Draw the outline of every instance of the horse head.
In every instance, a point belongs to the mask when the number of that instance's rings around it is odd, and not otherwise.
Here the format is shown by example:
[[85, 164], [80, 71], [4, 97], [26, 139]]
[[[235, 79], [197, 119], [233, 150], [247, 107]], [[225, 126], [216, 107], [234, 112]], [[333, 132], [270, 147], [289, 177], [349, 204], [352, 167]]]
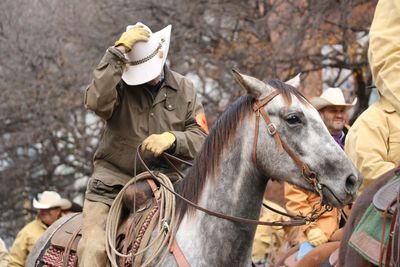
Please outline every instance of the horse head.
[[[254, 108], [256, 113], [255, 118], [262, 117], [255, 124], [257, 134], [253, 139], [258, 139], [253, 144], [253, 160], [260, 171], [268, 178], [289, 182], [307, 190], [320, 193], [323, 197], [323, 201], [336, 207], [340, 207], [353, 201], [356, 195], [357, 190], [362, 181], [358, 171], [329, 133], [318, 112], [293, 85], [298, 86], [299, 82], [299, 77], [285, 83], [276, 80], [272, 80], [265, 83], [255, 78], [234, 71], [235, 78], [246, 90], [248, 94], [253, 95], [255, 99]], [[268, 149], [268, 154], [262, 153]]]

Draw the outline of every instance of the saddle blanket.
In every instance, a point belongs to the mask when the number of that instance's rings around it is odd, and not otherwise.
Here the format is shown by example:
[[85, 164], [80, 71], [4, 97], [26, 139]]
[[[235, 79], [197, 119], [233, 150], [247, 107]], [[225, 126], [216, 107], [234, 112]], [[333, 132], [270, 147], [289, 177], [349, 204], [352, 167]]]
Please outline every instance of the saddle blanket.
[[[355, 250], [366, 259], [375, 265], [379, 265], [380, 255], [382, 243], [381, 244], [382, 230], [384, 226], [384, 236], [383, 244], [385, 253], [388, 242], [392, 217], [389, 213], [384, 219], [384, 213], [375, 208], [373, 202], [368, 208], [361, 219], [359, 223], [355, 229], [349, 241], [349, 246]], [[389, 182], [399, 179], [400, 176], [396, 175]], [[383, 255], [384, 259], [387, 256]]]
[[[44, 254], [41, 260], [43, 264], [42, 266], [45, 267], [64, 267], [65, 265], [63, 264], [64, 250], [56, 247], [57, 246], [50, 245], [49, 247]], [[72, 267], [76, 266], [77, 260], [77, 256], [76, 252], [71, 252], [71, 253], [68, 258], [68, 262], [66, 266], [71, 267]]]

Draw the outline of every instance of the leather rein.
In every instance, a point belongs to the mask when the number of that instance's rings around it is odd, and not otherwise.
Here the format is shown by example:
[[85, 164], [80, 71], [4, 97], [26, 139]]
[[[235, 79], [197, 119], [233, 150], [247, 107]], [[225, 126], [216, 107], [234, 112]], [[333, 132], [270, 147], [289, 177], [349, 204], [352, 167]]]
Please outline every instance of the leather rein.
[[[291, 218], [291, 220], [285, 221], [277, 221], [271, 222], [255, 220], [241, 217], [232, 216], [207, 209], [198, 205], [182, 196], [162, 183], [153, 172], [149, 168], [142, 158], [140, 151], [141, 144], [137, 149], [137, 156], [144, 167], [151, 175], [158, 182], [174, 195], [193, 207], [210, 215], [235, 222], [247, 224], [288, 227], [291, 226], [300, 226], [316, 220], [327, 211], [329, 211], [333, 208], [324, 204], [324, 210], [322, 210], [322, 206], [316, 209], [306, 216], [289, 214], [275, 209], [263, 203], [263, 206], [281, 215]], [[319, 194], [322, 202], [322, 187], [317, 178], [317, 176], [281, 138], [275, 126], [271, 121], [268, 115], [263, 108], [266, 105], [276, 96], [281, 93], [275, 89], [271, 94], [264, 98], [255, 102], [253, 108], [256, 115], [256, 126], [252, 154], [252, 160], [259, 171], [261, 170], [257, 162], [257, 142], [259, 133], [260, 115], [262, 116], [268, 127], [268, 132], [275, 140], [278, 146], [279, 151], [282, 152], [285, 150], [287, 154], [291, 157], [301, 171], [303, 176], [313, 187]], [[185, 161], [169, 154], [163, 152], [162, 156], [177, 173], [182, 179], [184, 176], [170, 160], [171, 159], [187, 165], [192, 166], [190, 162]]]

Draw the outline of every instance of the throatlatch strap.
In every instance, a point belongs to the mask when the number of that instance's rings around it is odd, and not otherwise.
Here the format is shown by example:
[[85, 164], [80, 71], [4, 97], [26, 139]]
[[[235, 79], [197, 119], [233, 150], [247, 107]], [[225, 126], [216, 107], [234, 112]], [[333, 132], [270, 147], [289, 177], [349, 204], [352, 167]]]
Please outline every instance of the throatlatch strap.
[[170, 253], [172, 253], [174, 256], [178, 266], [181, 267], [190, 267], [190, 266], [187, 260], [182, 251], [177, 243], [175, 237], [169, 249]]

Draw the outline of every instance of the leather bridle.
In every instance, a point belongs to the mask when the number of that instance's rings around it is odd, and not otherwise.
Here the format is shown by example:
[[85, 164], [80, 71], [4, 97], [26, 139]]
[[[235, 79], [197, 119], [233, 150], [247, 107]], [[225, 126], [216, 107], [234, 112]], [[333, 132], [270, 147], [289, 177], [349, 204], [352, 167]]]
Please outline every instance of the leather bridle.
[[[200, 206], [177, 193], [162, 183], [157, 177], [157, 172], [151, 171], [142, 158], [140, 151], [141, 145], [137, 147], [137, 156], [144, 167], [156, 181], [174, 195], [195, 208], [213, 216], [240, 223], [273, 226], [281, 226], [283, 227], [304, 225], [317, 220], [322, 214], [333, 209], [328, 205], [323, 205], [324, 209], [322, 209], [322, 186], [319, 182], [316, 175], [282, 139], [277, 131], [276, 127], [271, 121], [268, 115], [263, 108], [266, 105], [275, 97], [281, 93], [276, 90], [264, 98], [255, 102], [253, 108], [256, 115], [256, 126], [252, 154], [252, 160], [258, 170], [261, 170], [257, 162], [257, 144], [259, 132], [260, 116], [262, 116], [268, 127], [268, 133], [275, 139], [278, 146], [278, 150], [281, 152], [285, 151], [291, 157], [302, 173], [303, 176], [307, 182], [311, 184], [321, 197], [320, 202], [320, 207], [313, 207], [314, 210], [306, 216], [289, 214], [275, 209], [263, 203], [263, 206], [275, 212], [287, 217], [291, 218], [291, 220], [285, 221], [279, 221], [269, 222], [250, 219], [228, 215], [213, 211]], [[162, 156], [174, 169], [181, 178], [184, 178], [182, 173], [177, 168], [169, 159], [191, 166], [193, 165], [191, 163], [168, 154], [164, 152]]]
[[252, 158], [253, 162], [259, 170], [261, 170], [257, 162], [257, 145], [260, 125], [260, 117], [263, 118], [267, 125], [267, 130], [270, 135], [274, 138], [278, 147], [278, 150], [281, 154], [284, 150], [290, 156], [297, 166], [301, 172], [306, 181], [316, 190], [320, 196], [322, 201], [323, 196], [322, 191], [322, 186], [319, 182], [317, 176], [315, 172], [311, 171], [307, 164], [303, 162], [300, 158], [282, 139], [276, 128], [275, 124], [271, 122], [270, 118], [263, 108], [266, 105], [280, 93], [278, 90], [274, 90], [274, 91], [262, 99], [256, 101], [253, 106], [253, 109], [256, 114], [255, 130], [252, 153]]

